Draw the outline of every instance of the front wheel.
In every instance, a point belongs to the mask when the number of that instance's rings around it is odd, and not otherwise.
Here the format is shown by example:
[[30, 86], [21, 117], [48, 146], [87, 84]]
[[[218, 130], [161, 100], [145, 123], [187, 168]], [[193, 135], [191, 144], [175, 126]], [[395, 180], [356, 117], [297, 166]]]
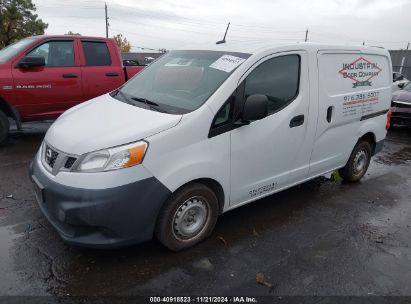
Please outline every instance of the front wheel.
[[360, 141], [354, 148], [349, 159], [347, 163], [343, 168], [338, 171], [343, 179], [344, 180], [350, 182], [358, 182], [365, 174], [369, 166], [371, 158], [372, 152], [372, 148], [369, 142], [365, 141]]
[[4, 112], [0, 110], [0, 144], [2, 144], [5, 140], [6, 139], [9, 132], [9, 127], [10, 129], [8, 117], [6, 116]]
[[193, 183], [184, 187], [173, 193], [168, 201], [160, 213], [157, 223], [155, 232], [156, 236], [163, 245], [174, 251], [179, 251], [192, 246], [200, 242], [206, 238], [212, 233], [218, 217], [218, 200], [215, 194], [211, 189], [204, 185], [199, 183]]

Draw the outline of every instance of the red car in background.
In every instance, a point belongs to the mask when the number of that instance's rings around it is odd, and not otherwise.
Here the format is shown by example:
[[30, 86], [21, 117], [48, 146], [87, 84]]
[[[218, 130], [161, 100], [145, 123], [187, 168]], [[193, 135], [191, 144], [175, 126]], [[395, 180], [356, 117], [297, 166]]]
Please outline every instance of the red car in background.
[[54, 119], [71, 107], [80, 103], [111, 91], [117, 88], [141, 70], [145, 66], [123, 66], [121, 55], [117, 45], [113, 39], [93, 37], [62, 35], [64, 36], [36, 36], [27, 38], [0, 50], [0, 143], [4, 141], [9, 131], [9, 118], [14, 119], [20, 131], [22, 122], [50, 119]]

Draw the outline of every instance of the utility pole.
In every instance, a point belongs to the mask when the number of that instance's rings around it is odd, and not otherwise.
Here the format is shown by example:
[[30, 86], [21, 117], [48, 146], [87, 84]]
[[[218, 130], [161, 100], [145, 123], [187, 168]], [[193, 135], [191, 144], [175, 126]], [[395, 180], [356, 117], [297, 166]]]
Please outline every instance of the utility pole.
[[226, 29], [224, 36], [222, 40], [216, 42], [216, 44], [226, 43], [224, 42], [226, 42], [225, 38], [226, 40], [226, 36], [230, 25], [230, 22], [229, 22]]
[[402, 74], [405, 61], [406, 57], [410, 44], [408, 41], [406, 49], [404, 53], [404, 55], [402, 59], [401, 64], [399, 71], [399, 73], [401, 73]]
[[309, 41], [308, 40], [308, 28], [306, 31], [305, 38], [305, 42]]
[[107, 4], [105, 2], [105, 18], [106, 34], [106, 38], [108, 38], [108, 30], [109, 24], [108, 20], [109, 20], [107, 8]]

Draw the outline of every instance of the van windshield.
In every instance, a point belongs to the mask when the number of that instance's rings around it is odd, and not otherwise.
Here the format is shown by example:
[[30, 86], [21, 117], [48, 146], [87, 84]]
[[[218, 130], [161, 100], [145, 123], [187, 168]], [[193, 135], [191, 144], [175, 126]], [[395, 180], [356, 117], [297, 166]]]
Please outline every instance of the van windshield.
[[36, 37], [31, 37], [19, 41], [4, 48], [0, 50], [0, 63], [4, 63], [16, 55], [23, 49], [33, 42], [33, 41], [37, 39]]
[[111, 96], [122, 101], [136, 106], [148, 108], [159, 111], [174, 114], [184, 114], [195, 110], [201, 106], [233, 72], [236, 68], [244, 62], [251, 54], [214, 51], [170, 51], [155, 61], [134, 77], [118, 90], [112, 93]]
[[411, 92], [411, 82], [408, 83], [408, 85], [407, 83], [403, 89], [404, 90]]

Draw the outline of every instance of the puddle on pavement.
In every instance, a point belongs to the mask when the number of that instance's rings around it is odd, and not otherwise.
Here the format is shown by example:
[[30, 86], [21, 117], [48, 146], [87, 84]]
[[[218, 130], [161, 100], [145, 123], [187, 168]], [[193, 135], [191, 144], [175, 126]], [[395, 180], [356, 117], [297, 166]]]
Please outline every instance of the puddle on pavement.
[[16, 272], [14, 268], [13, 256], [12, 255], [11, 248], [13, 248], [13, 242], [16, 236], [9, 225], [4, 227], [0, 227], [0, 271], [1, 275], [0, 286], [0, 296], [9, 295], [17, 295], [22, 292], [21, 287], [22, 286], [19, 280], [18, 274]]
[[407, 163], [411, 164], [411, 147], [404, 147], [398, 151], [393, 152], [380, 155], [378, 153], [375, 157], [375, 162], [386, 165], [396, 165], [407, 164]]

